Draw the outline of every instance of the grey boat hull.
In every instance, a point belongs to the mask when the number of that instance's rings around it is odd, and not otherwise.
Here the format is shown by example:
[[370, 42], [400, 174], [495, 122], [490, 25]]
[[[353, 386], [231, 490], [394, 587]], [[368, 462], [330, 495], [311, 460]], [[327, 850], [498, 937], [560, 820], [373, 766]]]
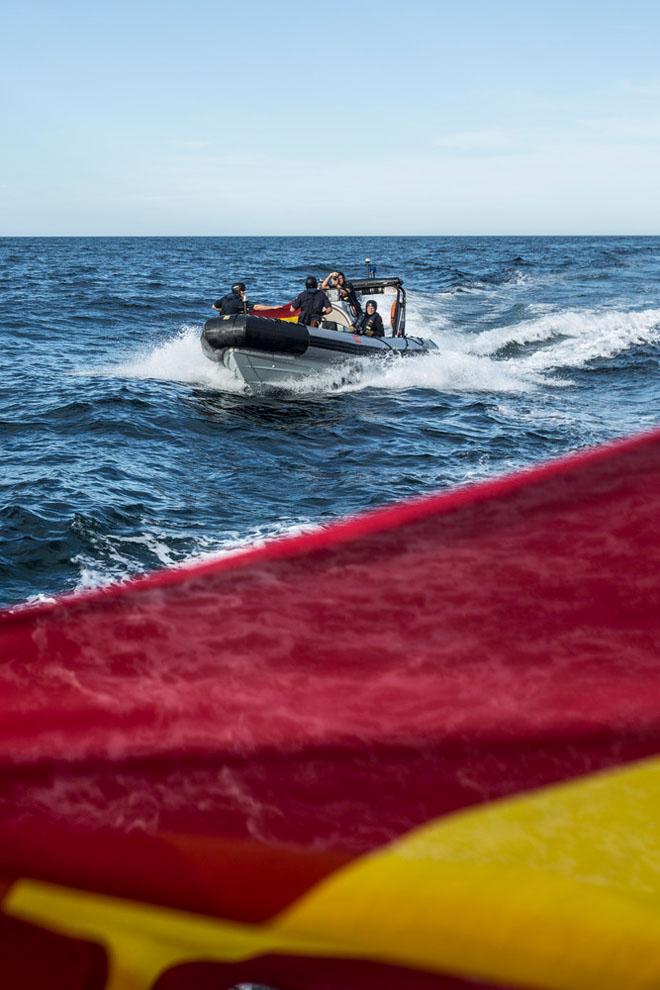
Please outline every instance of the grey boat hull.
[[421, 355], [438, 350], [433, 341], [410, 337], [382, 338], [357, 335], [347, 328], [308, 327], [283, 321], [251, 316], [216, 317], [206, 322], [201, 338], [202, 348], [208, 358], [224, 366], [250, 389], [284, 388], [322, 376], [324, 381], [340, 384], [357, 379], [366, 362]]

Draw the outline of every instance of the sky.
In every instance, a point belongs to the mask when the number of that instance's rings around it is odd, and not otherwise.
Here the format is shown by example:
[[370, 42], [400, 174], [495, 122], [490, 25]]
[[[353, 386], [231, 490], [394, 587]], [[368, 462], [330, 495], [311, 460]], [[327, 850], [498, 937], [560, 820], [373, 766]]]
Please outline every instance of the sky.
[[106, 2], [3, 0], [0, 6], [0, 236], [28, 235], [595, 234], [660, 234], [660, 2], [656, 0], [526, 0], [351, 0], [316, 6], [296, 0], [214, 0]]

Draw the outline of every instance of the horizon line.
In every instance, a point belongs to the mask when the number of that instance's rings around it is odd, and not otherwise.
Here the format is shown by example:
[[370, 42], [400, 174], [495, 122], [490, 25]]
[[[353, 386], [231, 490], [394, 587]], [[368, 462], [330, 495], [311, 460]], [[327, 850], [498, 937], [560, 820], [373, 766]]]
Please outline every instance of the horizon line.
[[341, 238], [370, 239], [411, 238], [465, 239], [470, 238], [593, 238], [659, 238], [660, 233], [629, 233], [492, 233], [486, 234], [436, 233], [360, 234], [240, 234], [229, 233], [217, 234], [197, 234], [193, 233], [179, 234], [38, 234], [0, 234], [0, 240], [11, 239], [172, 239], [178, 238], [221, 239], [295, 238], [327, 240]]

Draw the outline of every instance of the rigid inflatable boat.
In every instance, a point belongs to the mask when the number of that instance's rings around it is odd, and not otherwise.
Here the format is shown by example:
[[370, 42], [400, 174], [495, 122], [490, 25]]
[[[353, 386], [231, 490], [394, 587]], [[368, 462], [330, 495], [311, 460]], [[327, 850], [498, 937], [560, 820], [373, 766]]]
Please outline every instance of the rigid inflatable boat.
[[302, 379], [335, 371], [340, 382], [358, 377], [364, 360], [417, 356], [438, 349], [433, 340], [407, 336], [405, 332], [406, 295], [399, 278], [369, 278], [352, 281], [355, 292], [363, 307], [367, 298], [382, 296], [391, 297], [390, 316], [392, 337], [373, 337], [356, 333], [354, 326], [355, 317], [348, 303], [339, 299], [336, 290], [330, 289], [328, 295], [332, 304], [332, 310], [317, 328], [297, 323], [297, 314], [287, 305], [253, 314], [215, 317], [206, 322], [201, 337], [202, 349], [208, 358], [223, 365], [251, 389], [286, 387]]

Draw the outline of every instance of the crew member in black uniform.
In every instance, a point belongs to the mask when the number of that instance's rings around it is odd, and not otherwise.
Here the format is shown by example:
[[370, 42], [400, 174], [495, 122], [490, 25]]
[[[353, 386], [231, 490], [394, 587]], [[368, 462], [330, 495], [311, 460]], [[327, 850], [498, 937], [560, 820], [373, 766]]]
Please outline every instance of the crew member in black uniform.
[[225, 316], [238, 315], [246, 315], [253, 312], [268, 310], [268, 306], [258, 304], [254, 304], [248, 301], [246, 285], [242, 282], [237, 282], [231, 288], [231, 292], [225, 296], [213, 303], [212, 307], [221, 315]]
[[219, 312], [222, 316], [237, 315], [243, 315], [249, 312], [250, 307], [247, 301], [246, 290], [246, 285], [242, 282], [237, 282], [231, 288], [231, 292], [220, 299], [213, 303], [213, 308]]
[[298, 323], [314, 327], [318, 327], [323, 316], [329, 314], [332, 310], [332, 306], [325, 292], [318, 288], [317, 279], [311, 275], [306, 278], [304, 291], [297, 296], [290, 305], [292, 312], [299, 309]]
[[378, 337], [383, 337], [385, 333], [381, 316], [377, 311], [377, 303], [373, 300], [368, 300], [365, 308], [365, 312], [358, 320], [355, 326], [356, 334]]

